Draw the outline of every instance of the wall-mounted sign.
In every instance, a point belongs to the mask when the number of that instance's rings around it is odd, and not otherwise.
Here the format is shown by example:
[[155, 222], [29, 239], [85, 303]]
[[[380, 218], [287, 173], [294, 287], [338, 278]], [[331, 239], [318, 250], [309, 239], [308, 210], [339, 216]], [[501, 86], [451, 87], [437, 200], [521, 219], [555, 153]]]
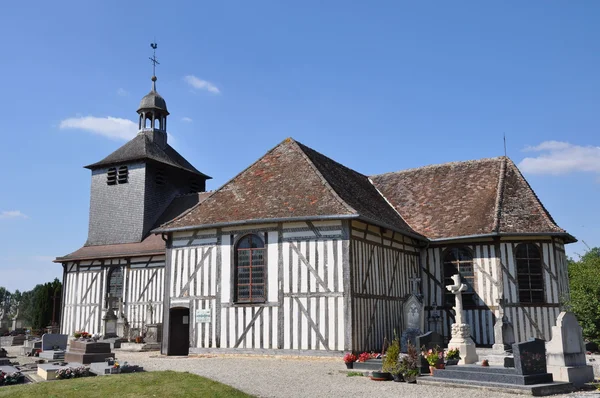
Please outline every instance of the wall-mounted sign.
[[210, 323], [211, 321], [211, 309], [197, 309], [195, 315], [196, 319], [196, 323]]

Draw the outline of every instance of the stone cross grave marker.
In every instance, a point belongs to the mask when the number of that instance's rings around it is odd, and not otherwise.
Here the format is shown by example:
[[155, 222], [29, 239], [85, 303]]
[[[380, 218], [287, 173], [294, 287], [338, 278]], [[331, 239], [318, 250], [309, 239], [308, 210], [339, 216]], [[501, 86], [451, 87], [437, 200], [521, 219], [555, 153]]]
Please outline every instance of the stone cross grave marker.
[[451, 328], [451, 339], [448, 345], [448, 349], [458, 349], [461, 357], [458, 364], [469, 364], [477, 362], [478, 358], [476, 351], [475, 344], [471, 337], [470, 325], [463, 323], [463, 315], [462, 292], [466, 290], [467, 288], [466, 284], [461, 283], [461, 277], [459, 273], [452, 276], [454, 284], [445, 286], [448, 290], [455, 295], [455, 304], [454, 308], [455, 312], [455, 322]]

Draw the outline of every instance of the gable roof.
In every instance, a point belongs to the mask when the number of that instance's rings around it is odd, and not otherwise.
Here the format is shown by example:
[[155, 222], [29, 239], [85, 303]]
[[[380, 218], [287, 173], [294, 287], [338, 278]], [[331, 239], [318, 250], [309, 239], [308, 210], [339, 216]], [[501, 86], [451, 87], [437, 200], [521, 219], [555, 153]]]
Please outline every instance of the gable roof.
[[93, 169], [108, 166], [130, 161], [148, 159], [199, 175], [207, 179], [212, 178], [199, 171], [174, 149], [168, 143], [163, 151], [157, 144], [150, 140], [148, 136], [141, 131], [131, 140], [100, 161], [86, 166], [84, 168]]
[[431, 239], [447, 239], [479, 235], [510, 234], [564, 234], [569, 242], [575, 240], [556, 224], [512, 161], [505, 157], [500, 157], [472, 161], [447, 163], [373, 176], [371, 178], [375, 185], [403, 217], [413, 229]]
[[[161, 236], [153, 234], [149, 234], [140, 242], [120, 244], [89, 246], [84, 246], [74, 252], [64, 256], [55, 258], [54, 262], [61, 262], [79, 260], [138, 256], [157, 255], [165, 253], [165, 243]], [[202, 201], [212, 193], [208, 192], [199, 192], [175, 197], [160, 217], [155, 226], [156, 227], [169, 220], [183, 214]]]
[[345, 218], [360, 218], [378, 225], [399, 231], [414, 237], [425, 239], [410, 228], [398, 213], [388, 204], [367, 177], [338, 163], [289, 137], [216, 191], [203, 202], [185, 214], [158, 228], [155, 232], [190, 229], [194, 227], [302, 219]]

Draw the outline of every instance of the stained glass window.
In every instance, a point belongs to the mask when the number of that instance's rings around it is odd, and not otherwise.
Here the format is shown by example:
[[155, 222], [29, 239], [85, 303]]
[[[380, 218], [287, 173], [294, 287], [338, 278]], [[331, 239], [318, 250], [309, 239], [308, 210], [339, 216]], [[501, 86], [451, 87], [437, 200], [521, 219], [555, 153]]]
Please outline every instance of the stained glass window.
[[236, 280], [236, 302], [265, 302], [265, 246], [263, 240], [256, 234], [245, 236], [237, 243], [235, 261], [236, 270], [235, 274]]

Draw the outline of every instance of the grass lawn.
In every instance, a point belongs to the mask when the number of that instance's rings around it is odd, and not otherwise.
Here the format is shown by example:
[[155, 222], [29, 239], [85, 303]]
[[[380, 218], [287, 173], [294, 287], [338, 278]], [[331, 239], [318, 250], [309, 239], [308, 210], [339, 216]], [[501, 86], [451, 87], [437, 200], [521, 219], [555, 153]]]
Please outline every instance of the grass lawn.
[[60, 398], [67, 397], [87, 398], [92, 397], [159, 397], [163, 398], [172, 397], [253, 397], [249, 395], [231, 387], [206, 378], [188, 373], [168, 371], [160, 372], [145, 372], [119, 375], [90, 377], [46, 382], [24, 385], [0, 387], [0, 397], [9, 397], [13, 398], [28, 397]]

